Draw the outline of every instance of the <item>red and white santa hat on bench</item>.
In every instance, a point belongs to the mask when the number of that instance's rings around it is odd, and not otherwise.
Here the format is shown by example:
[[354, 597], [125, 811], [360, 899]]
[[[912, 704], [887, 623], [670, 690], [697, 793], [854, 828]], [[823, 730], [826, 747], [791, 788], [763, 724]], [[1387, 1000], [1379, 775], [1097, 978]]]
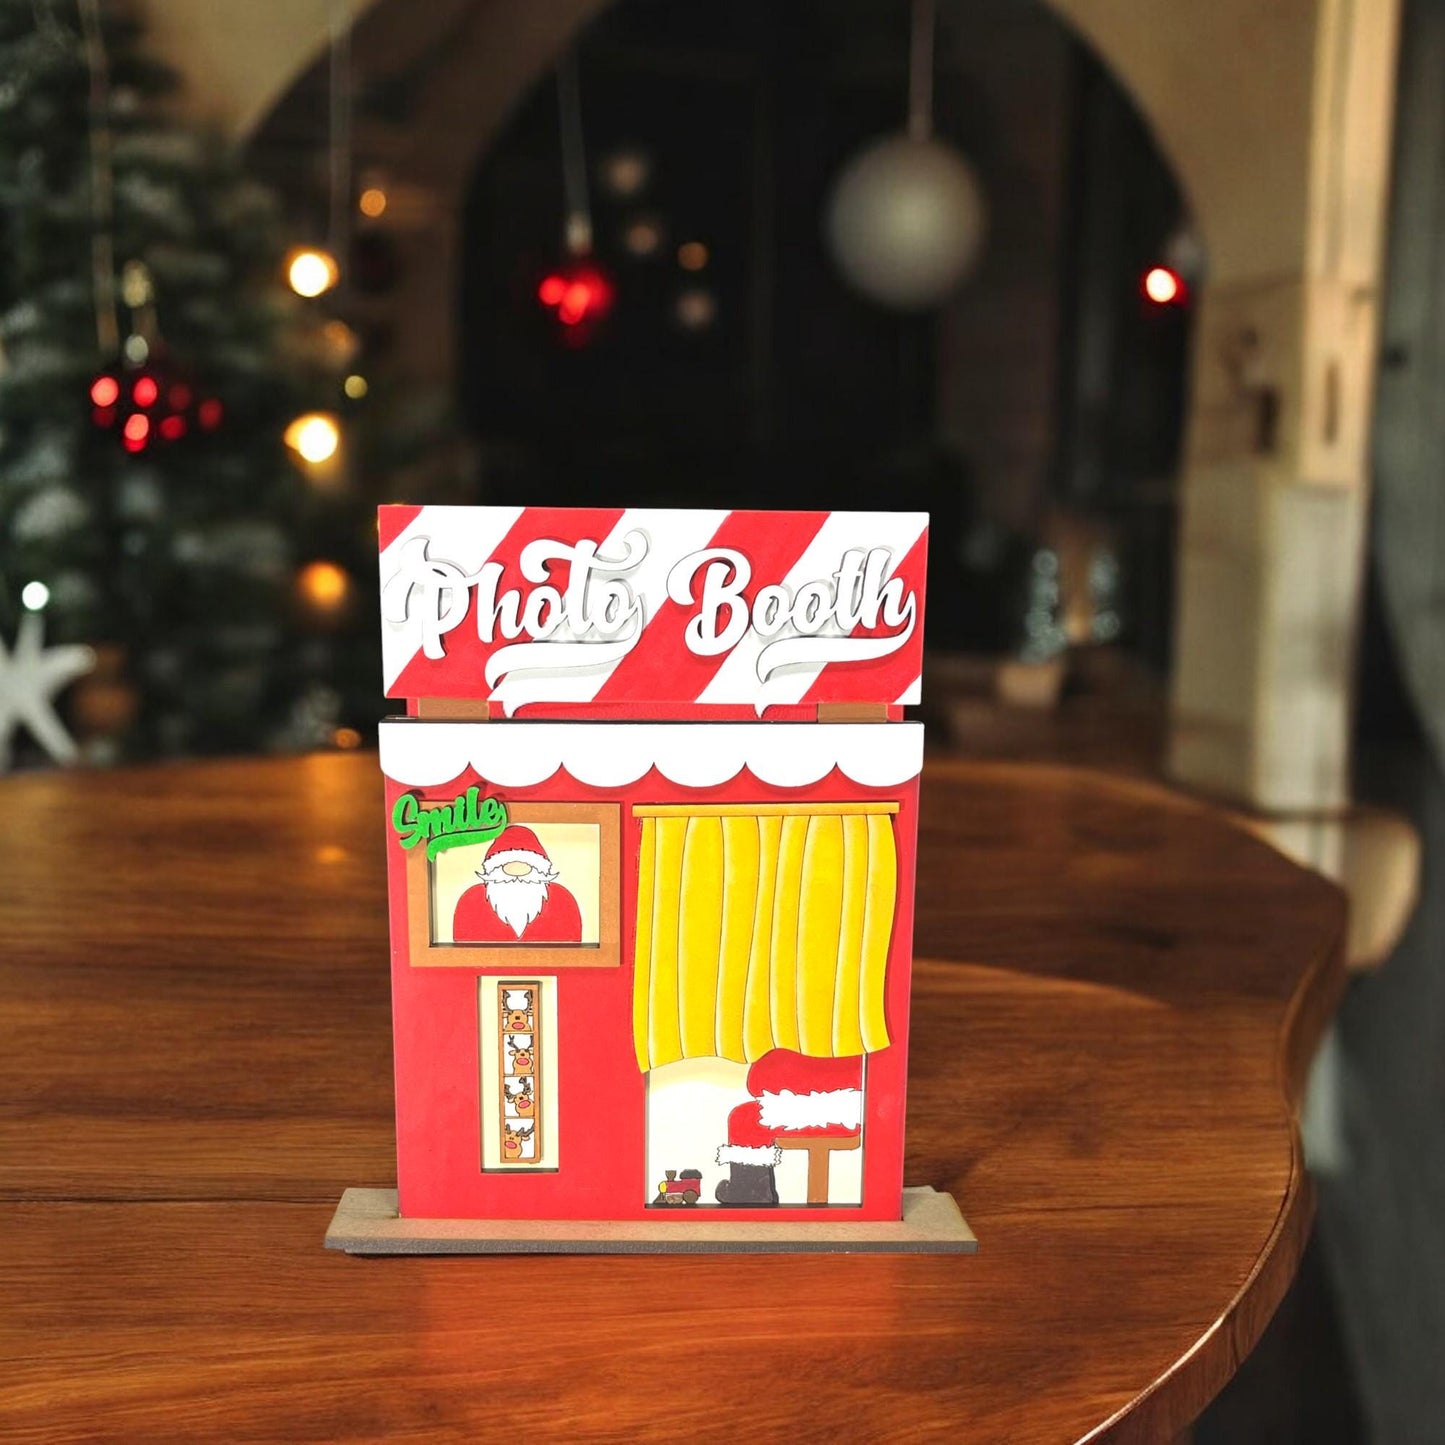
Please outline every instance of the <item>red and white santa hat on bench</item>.
[[776, 1166], [782, 1159], [776, 1140], [780, 1134], [808, 1136], [854, 1134], [862, 1125], [862, 1058], [813, 1058], [788, 1050], [774, 1049], [755, 1062], [749, 1072], [746, 1085], [753, 1099], [731, 1110], [728, 1121], [728, 1142], [717, 1150], [717, 1163]]

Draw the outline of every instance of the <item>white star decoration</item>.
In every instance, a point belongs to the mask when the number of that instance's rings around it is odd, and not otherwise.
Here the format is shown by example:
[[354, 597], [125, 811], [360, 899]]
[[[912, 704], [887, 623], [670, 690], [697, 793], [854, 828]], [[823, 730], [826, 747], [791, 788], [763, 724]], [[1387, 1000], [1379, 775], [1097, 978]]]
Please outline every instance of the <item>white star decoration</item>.
[[22, 614], [13, 649], [7, 651], [4, 639], [0, 636], [0, 772], [8, 771], [12, 758], [12, 740], [17, 727], [23, 726], [57, 763], [73, 762], [79, 754], [75, 743], [66, 731], [54, 709], [53, 700], [70, 683], [95, 667], [95, 654], [89, 646], [71, 645], [43, 648], [43, 619], [35, 612]]

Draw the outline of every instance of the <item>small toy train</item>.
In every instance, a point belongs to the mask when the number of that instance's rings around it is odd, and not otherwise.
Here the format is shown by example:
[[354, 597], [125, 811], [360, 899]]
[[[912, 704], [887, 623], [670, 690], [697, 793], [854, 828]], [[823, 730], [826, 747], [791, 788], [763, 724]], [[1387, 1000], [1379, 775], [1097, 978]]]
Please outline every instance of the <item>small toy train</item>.
[[662, 1206], [696, 1206], [700, 1198], [702, 1174], [698, 1169], [683, 1169], [680, 1174], [674, 1170], [665, 1170], [665, 1179], [658, 1185], [658, 1193], [653, 1203]]

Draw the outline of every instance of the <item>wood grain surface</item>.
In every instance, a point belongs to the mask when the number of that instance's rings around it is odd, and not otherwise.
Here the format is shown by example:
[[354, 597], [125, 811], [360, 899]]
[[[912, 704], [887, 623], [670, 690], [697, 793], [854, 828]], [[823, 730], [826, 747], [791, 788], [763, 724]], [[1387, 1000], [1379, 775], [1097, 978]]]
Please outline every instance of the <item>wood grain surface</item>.
[[1295, 1270], [1311, 1216], [1294, 1115], [1306, 1060], [1341, 986], [1342, 897], [1208, 810], [1153, 788], [1060, 769], [931, 763], [925, 772], [906, 1181], [953, 1191], [981, 1242], [976, 1257], [350, 1258], [321, 1248], [327, 1222], [344, 1186], [394, 1184], [381, 786], [374, 756], [327, 756], [6, 779], [0, 840], [0, 1237], [3, 1241], [0, 1434], [5, 1440], [257, 1441], [731, 1439], [1041, 1442], [1170, 1439], [1200, 1411], [1256, 1341]]

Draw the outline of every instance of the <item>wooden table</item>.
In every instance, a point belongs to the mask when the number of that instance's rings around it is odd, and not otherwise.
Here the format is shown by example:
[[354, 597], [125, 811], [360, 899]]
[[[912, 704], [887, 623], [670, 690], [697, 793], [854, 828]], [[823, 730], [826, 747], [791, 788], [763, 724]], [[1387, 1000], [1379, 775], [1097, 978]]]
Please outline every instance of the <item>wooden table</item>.
[[380, 779], [373, 756], [326, 757], [21, 777], [1, 783], [0, 1215], [4, 1244], [0, 1437], [31, 1440], [715, 1439], [1040, 1441], [1168, 1439], [1187, 1425], [1253, 1346], [1293, 1274], [1312, 1214], [1294, 1115], [1305, 1062], [1339, 990], [1343, 906], [1337, 891], [1201, 808], [1145, 786], [1056, 769], [936, 765], [925, 771], [907, 1179], [953, 1190], [981, 1241], [977, 1257], [352, 1258], [323, 1251], [321, 1238], [342, 1188], [394, 1182]]

